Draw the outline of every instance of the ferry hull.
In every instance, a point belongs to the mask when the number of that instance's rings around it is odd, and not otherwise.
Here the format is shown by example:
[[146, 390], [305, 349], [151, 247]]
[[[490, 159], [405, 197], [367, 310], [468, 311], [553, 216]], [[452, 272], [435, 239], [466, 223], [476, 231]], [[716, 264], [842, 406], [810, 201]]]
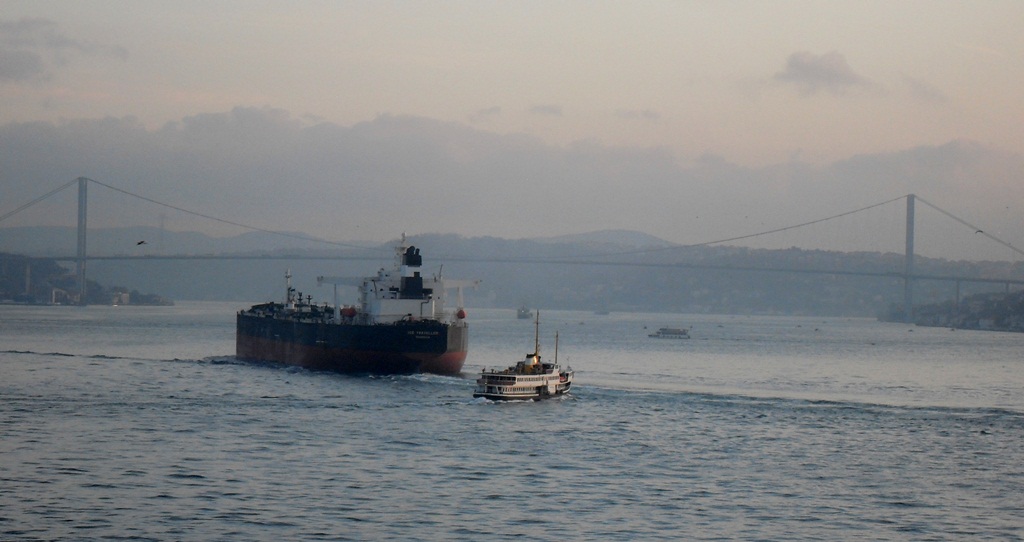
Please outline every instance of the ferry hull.
[[455, 376], [460, 373], [466, 360], [468, 345], [468, 328], [464, 325], [453, 325], [427, 321], [376, 325], [335, 324], [254, 316], [238, 313], [237, 318], [236, 357], [243, 360], [266, 361], [342, 373], [407, 374], [420, 372]]
[[519, 394], [487, 393], [489, 392], [475, 392], [473, 395], [474, 398], [482, 398], [493, 401], [529, 401], [546, 399], [566, 395], [569, 391], [568, 386], [566, 389], [549, 394], [545, 393]]

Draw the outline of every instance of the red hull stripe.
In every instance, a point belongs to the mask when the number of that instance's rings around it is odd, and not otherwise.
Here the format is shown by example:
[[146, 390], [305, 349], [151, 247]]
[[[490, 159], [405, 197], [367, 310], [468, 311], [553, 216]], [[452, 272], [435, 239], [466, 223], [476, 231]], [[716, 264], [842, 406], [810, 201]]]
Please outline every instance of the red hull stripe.
[[439, 353], [417, 352], [373, 351], [311, 346], [238, 334], [236, 338], [236, 355], [237, 359], [275, 362], [315, 369], [347, 373], [408, 374], [420, 372], [447, 375], [460, 374], [468, 353], [464, 350]]

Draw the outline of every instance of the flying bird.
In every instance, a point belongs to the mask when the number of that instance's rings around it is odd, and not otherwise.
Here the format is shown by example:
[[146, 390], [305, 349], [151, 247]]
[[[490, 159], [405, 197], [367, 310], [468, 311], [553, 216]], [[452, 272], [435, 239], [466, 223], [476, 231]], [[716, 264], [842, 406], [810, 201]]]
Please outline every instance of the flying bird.
[[144, 240], [140, 240], [142, 241], [139, 241], [135, 244], [140, 245], [146, 244], [148, 243]]

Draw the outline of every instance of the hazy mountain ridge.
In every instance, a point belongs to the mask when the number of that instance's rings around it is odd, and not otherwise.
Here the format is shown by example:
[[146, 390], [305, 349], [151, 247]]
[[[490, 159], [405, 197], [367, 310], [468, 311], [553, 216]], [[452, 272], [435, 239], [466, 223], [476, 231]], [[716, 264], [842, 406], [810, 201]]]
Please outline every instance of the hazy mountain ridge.
[[[381, 248], [382, 243], [367, 241], [326, 241], [297, 232], [272, 232], [254, 231], [227, 237], [214, 237], [196, 232], [182, 232], [163, 230], [153, 227], [133, 227], [129, 228], [97, 228], [89, 230], [87, 247], [90, 254], [99, 255], [137, 256], [179, 254], [267, 253], [278, 251], [321, 251], [336, 252], [340, 246], [349, 247]], [[454, 234], [427, 234], [416, 236], [452, 248], [456, 244], [479, 239], [487, 243], [538, 243], [548, 245], [578, 245], [593, 248], [604, 246], [614, 250], [674, 246], [669, 242], [642, 232], [626, 230], [604, 230], [592, 232], [547, 237], [512, 240], [493, 237], [467, 238]], [[0, 228], [0, 247], [9, 252], [38, 256], [63, 257], [77, 254], [77, 229], [73, 227], [48, 226], [39, 227]], [[394, 243], [390, 240], [382, 245], [389, 247]]]
[[[894, 304], [903, 303], [902, 254], [791, 249], [775, 250], [727, 246], [674, 247], [657, 245], [657, 239], [638, 232], [610, 231], [553, 239], [466, 238], [455, 234], [414, 234], [407, 239], [423, 251], [425, 273], [483, 281], [476, 290], [466, 292], [467, 306], [516, 308], [524, 302], [534, 308], [756, 314], [795, 314], [873, 316], [890, 312]], [[373, 250], [320, 245], [315, 248], [300, 248], [311, 243], [287, 237], [254, 245], [269, 234], [257, 233], [211, 241], [198, 234], [164, 234], [164, 242], [182, 243], [182, 254], [208, 254], [215, 247], [228, 247], [218, 253], [274, 256], [267, 260], [97, 260], [90, 262], [89, 278], [107, 284], [121, 284], [174, 299], [236, 300], [241, 304], [282, 298], [285, 272], [290, 270], [296, 288], [320, 300], [330, 299], [330, 289], [316, 286], [317, 275], [363, 277], [391, 264], [393, 243], [362, 243]], [[926, 275], [1024, 279], [1024, 264], [1011, 262], [959, 262], [918, 257], [915, 262], [917, 272]], [[915, 304], [940, 303], [957, 295], [953, 281], [917, 281]], [[961, 296], [1004, 289], [1002, 285], [964, 282], [960, 287]], [[786, 272], [792, 269], [833, 270], [844, 274], [853, 271], [890, 275], [886, 276], [858, 276]], [[133, 239], [153, 233], [152, 228], [128, 231], [107, 232], [109, 239]], [[90, 254], [98, 254], [103, 236], [101, 229], [90, 235]], [[288, 259], [288, 255], [299, 255], [346, 259]], [[354, 302], [354, 291], [342, 291], [342, 302]], [[647, 248], [636, 248], [637, 240], [648, 243]], [[197, 238], [204, 242], [191, 245], [185, 241]], [[72, 237], [73, 227], [63, 233]]]
[[675, 244], [642, 232], [618, 229], [611, 229], [591, 232], [545, 237], [531, 238], [535, 241], [550, 243], [610, 245], [615, 245], [621, 247], [628, 247], [645, 248], [663, 246], [671, 246]]

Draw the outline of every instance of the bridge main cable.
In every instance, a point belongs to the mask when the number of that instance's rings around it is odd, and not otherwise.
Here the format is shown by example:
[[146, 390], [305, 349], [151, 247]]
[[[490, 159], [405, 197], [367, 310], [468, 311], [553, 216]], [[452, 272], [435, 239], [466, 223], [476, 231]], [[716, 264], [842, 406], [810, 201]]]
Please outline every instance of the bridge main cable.
[[1, 216], [0, 217], [0, 222], [1, 222], [36, 204], [57, 193], [79, 182], [77, 178], [29, 202], [24, 204], [16, 209]]
[[195, 216], [238, 227], [250, 230], [286, 237], [297, 239], [309, 242], [315, 242], [348, 248], [356, 248], [370, 250], [377, 250], [344, 243], [334, 242], [326, 240], [284, 232], [271, 230], [254, 226], [239, 223], [182, 208], [177, 206], [162, 202], [124, 190], [96, 180], [88, 179], [91, 182], [117, 192], [155, 204]]
[[1007, 242], [1000, 239], [988, 233], [974, 225], [963, 220], [949, 212], [942, 209], [918, 196], [915, 198], [933, 209], [965, 226], [975, 230], [975, 234], [979, 234], [995, 242], [1006, 247], [1019, 254], [1024, 255], [1024, 251]]
[[580, 258], [590, 258], [598, 256], [616, 256], [636, 254], [641, 254], [707, 246], [753, 238], [799, 228], [824, 222], [862, 212], [907, 198], [908, 194], [864, 207], [823, 218], [817, 219], [802, 223], [760, 232], [722, 239], [690, 244], [673, 245], [662, 247], [641, 249], [619, 252], [574, 256]]

